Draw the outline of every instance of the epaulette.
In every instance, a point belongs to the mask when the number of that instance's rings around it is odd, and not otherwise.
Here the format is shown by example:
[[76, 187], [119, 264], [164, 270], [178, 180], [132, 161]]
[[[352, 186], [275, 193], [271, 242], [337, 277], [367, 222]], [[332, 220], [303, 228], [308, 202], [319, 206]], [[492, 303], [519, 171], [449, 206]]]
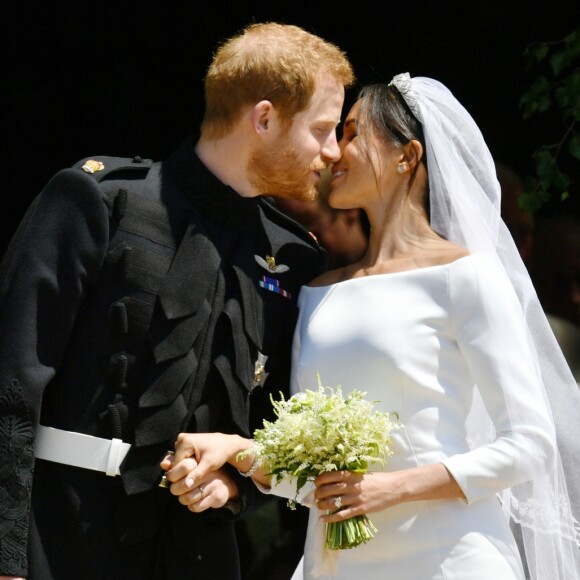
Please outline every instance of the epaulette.
[[276, 207], [276, 203], [275, 198], [267, 197], [261, 197], [260, 200], [262, 207], [268, 215], [269, 219], [285, 229], [290, 231], [295, 235], [319, 251], [321, 248], [313, 234], [296, 221]]
[[144, 159], [138, 156], [131, 158], [112, 157], [104, 156], [97, 156], [83, 159], [74, 165], [72, 168], [80, 170], [92, 176], [95, 180], [100, 181], [113, 174], [117, 174], [121, 172], [128, 173], [133, 173], [142, 172], [146, 174], [153, 165], [153, 161], [149, 159]]

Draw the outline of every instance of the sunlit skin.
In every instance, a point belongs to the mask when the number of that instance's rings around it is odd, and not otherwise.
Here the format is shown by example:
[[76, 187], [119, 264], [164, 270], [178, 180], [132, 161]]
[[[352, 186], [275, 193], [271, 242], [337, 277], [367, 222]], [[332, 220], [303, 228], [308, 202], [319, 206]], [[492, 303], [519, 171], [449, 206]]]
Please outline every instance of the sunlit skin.
[[344, 90], [340, 82], [332, 79], [321, 79], [307, 109], [296, 114], [289, 129], [281, 125], [273, 143], [266, 140], [260, 141], [253, 152], [248, 165], [248, 173], [250, 182], [257, 192], [275, 196], [309, 201], [315, 199], [317, 194], [316, 187], [321, 178], [320, 174], [328, 165], [336, 161], [340, 155], [336, 135], [336, 128], [339, 122], [341, 109], [344, 98]]
[[359, 137], [356, 116], [360, 108], [358, 102], [351, 110], [344, 123], [342, 137], [339, 143], [340, 153], [340, 159], [332, 167], [328, 202], [330, 206], [339, 209], [350, 209], [354, 207], [363, 207], [363, 203], [369, 204], [371, 193], [379, 196], [377, 178], [372, 167], [381, 165], [381, 160], [376, 150], [367, 151]]
[[[166, 471], [166, 477], [171, 484], [170, 490], [173, 495], [177, 496], [180, 502], [194, 512], [200, 512], [206, 509], [222, 507], [229, 500], [236, 500], [239, 494], [236, 485], [221, 468], [226, 462], [246, 473], [252, 466], [255, 458], [251, 455], [238, 462], [237, 454], [251, 447], [252, 441], [237, 435], [228, 435], [220, 433], [207, 433], [201, 434], [181, 433], [175, 443], [175, 454], [166, 456], [161, 463], [161, 468]], [[259, 468], [252, 477], [267, 487], [271, 484], [266, 468]], [[204, 493], [199, 490], [202, 486]], [[220, 477], [213, 477], [219, 473]]]
[[253, 197], [264, 195], [279, 197], [294, 197], [298, 199], [314, 199], [321, 170], [338, 159], [340, 155], [335, 129], [339, 124], [345, 89], [339, 81], [331, 77], [320, 76], [315, 91], [307, 108], [295, 115], [289, 124], [270, 101], [264, 100], [246, 108], [232, 131], [222, 138], [210, 140], [202, 135], [194, 149], [209, 170], [224, 183], [230, 186], [242, 197]]
[[[368, 250], [358, 262], [324, 274], [312, 282], [314, 286], [325, 285], [357, 277], [409, 270], [448, 263], [467, 255], [467, 251], [445, 240], [431, 229], [425, 205], [428, 177], [426, 169], [422, 162], [423, 148], [417, 140], [400, 147], [386, 145], [372, 132], [358, 125], [358, 102], [346, 118], [342, 137], [339, 143], [340, 157], [333, 167], [329, 204], [338, 209], [364, 208], [372, 225]], [[361, 514], [377, 512], [404, 502], [427, 500], [465, 498], [463, 493], [451, 475], [441, 463], [392, 472], [375, 472], [361, 475], [346, 471], [329, 472], [317, 477], [315, 497], [324, 522], [340, 521]], [[213, 434], [181, 434], [176, 444], [176, 456], [166, 458], [162, 465], [172, 483], [171, 492], [182, 497], [199, 496], [191, 491], [204, 482], [207, 475], [227, 462], [244, 472], [251, 468], [252, 456], [239, 463], [237, 453], [250, 447], [251, 441], [235, 435]], [[253, 477], [261, 483], [269, 485], [267, 466], [262, 466]], [[344, 509], [335, 513], [335, 499], [340, 496]]]
[[[428, 180], [427, 170], [421, 161], [423, 154], [422, 144], [414, 140], [401, 147], [384, 144], [372, 131], [359, 126], [357, 117], [361, 105], [357, 102], [346, 117], [340, 142], [341, 158], [333, 165], [328, 202], [332, 207], [343, 209], [359, 207], [364, 209], [371, 225], [370, 239], [367, 251], [362, 259], [350, 266], [326, 273], [312, 284], [321, 285], [361, 276], [406, 270], [447, 263], [467, 254], [465, 250], [441, 238], [430, 226], [425, 202]], [[399, 165], [404, 169], [402, 173], [396, 172]]]

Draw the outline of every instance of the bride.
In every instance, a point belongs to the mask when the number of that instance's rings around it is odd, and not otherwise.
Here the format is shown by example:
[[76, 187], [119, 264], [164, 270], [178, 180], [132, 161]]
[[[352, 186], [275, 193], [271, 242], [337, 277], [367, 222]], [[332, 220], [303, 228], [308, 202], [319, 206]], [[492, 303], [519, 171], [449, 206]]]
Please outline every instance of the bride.
[[[526, 271], [499, 214], [499, 190], [492, 157], [475, 122], [444, 85], [434, 80], [401, 74], [388, 85], [367, 86], [345, 120], [339, 161], [333, 166], [329, 204], [337, 209], [364, 208], [371, 224], [370, 248], [358, 263], [325, 273], [302, 290], [299, 300], [300, 314], [294, 340], [292, 379], [295, 390], [315, 387], [318, 373], [324, 384], [362, 390], [386, 412], [397, 412], [403, 427], [392, 435], [393, 456], [384, 470], [361, 475], [345, 471], [325, 473], [300, 490], [299, 500], [312, 507], [303, 562], [295, 577], [442, 579], [515, 579], [570, 580], [580, 578], [579, 534], [568, 491], [558, 444], [566, 446], [564, 458], [577, 455], [580, 395], [551, 334]], [[240, 462], [235, 456], [252, 442], [232, 434], [181, 434], [176, 445], [176, 455], [163, 461], [173, 493], [190, 506], [207, 499], [212, 489], [206, 474], [228, 461], [267, 492], [294, 498], [295, 483], [270, 481], [267, 466], [252, 464], [252, 455]], [[323, 547], [323, 524], [368, 512], [379, 531], [373, 541], [351, 550], [331, 552]], [[510, 520], [522, 529], [520, 551], [510, 529]], [[567, 432], [556, 434], [555, 422]]]

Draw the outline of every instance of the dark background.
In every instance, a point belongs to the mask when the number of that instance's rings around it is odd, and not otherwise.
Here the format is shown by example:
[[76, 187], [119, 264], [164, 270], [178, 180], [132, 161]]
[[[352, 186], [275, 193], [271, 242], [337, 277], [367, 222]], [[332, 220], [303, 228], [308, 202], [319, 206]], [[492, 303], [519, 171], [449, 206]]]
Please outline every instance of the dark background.
[[282, 2], [167, 0], [64, 1], [50, 2], [3, 0], [0, 14], [3, 75], [2, 140], [4, 145], [1, 189], [0, 252], [32, 198], [55, 172], [83, 157], [102, 154], [162, 159], [199, 123], [203, 109], [202, 77], [217, 44], [249, 23], [271, 20], [297, 24], [336, 43], [349, 54], [360, 83], [387, 81], [396, 73], [408, 71], [413, 75], [431, 76], [446, 83], [479, 123], [495, 158], [523, 174], [532, 172], [530, 154], [542, 143], [557, 141], [563, 132], [555, 114], [523, 121], [517, 102], [538, 72], [526, 71], [524, 50], [532, 41], [559, 40], [580, 24], [580, 0], [462, 0], [437, 1], [433, 0], [286, 1]]

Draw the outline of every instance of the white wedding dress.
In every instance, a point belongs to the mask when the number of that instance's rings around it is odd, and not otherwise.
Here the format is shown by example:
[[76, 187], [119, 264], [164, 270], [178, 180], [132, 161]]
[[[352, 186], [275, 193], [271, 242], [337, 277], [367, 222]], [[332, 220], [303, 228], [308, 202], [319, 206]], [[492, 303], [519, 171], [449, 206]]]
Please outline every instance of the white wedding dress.
[[[325, 387], [341, 385], [344, 394], [355, 388], [366, 392], [369, 400], [379, 401], [378, 409], [398, 414], [403, 427], [392, 435], [393, 455], [385, 469], [389, 471], [442, 462], [453, 475], [468, 499], [410, 502], [369, 515], [379, 531], [373, 540], [354, 549], [338, 551], [338, 573], [330, 577], [351, 580], [395, 579], [400, 580], [503, 580], [524, 578], [521, 559], [496, 492], [529, 479], [551, 459], [552, 448], [547, 420], [526, 395], [527, 385], [536, 380], [528, 362], [521, 309], [510, 282], [500, 268], [486, 254], [474, 254], [445, 265], [352, 279], [328, 286], [303, 288], [299, 300], [300, 314], [295, 335], [292, 378], [294, 390], [317, 389], [317, 374]], [[474, 383], [496, 427], [492, 442], [475, 448], [464, 427], [475, 394]], [[325, 578], [313, 572], [320, 563], [323, 527], [317, 521], [319, 513], [314, 507], [311, 511], [304, 559], [294, 578]], [[515, 390], [518, 403], [517, 423], [501, 397], [502, 388]], [[282, 482], [272, 488], [273, 493], [288, 497], [295, 496], [295, 487]], [[311, 495], [305, 486], [298, 497], [303, 501]]]

